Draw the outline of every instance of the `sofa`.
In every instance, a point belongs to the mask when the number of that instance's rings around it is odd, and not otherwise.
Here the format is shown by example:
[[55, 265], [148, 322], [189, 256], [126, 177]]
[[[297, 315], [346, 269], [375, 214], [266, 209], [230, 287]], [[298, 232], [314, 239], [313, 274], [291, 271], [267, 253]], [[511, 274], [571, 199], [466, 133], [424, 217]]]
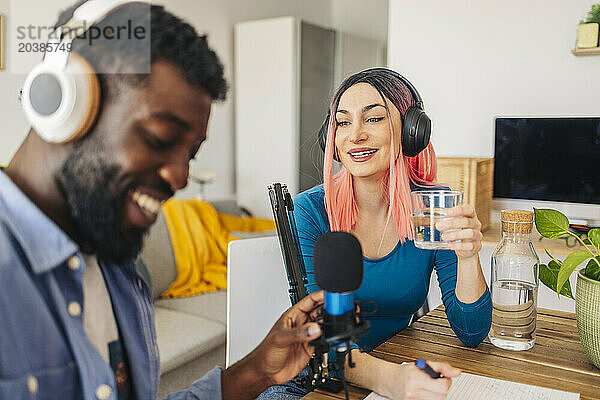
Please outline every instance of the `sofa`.
[[[149, 233], [137, 263], [138, 270], [151, 287], [155, 308], [155, 322], [160, 363], [161, 377], [158, 398], [163, 398], [166, 394], [189, 387], [191, 383], [202, 376], [216, 365], [225, 366], [226, 316], [226, 291], [221, 291], [183, 298], [161, 299], [160, 294], [166, 290], [176, 278], [177, 272], [171, 241], [164, 216], [162, 211]], [[214, 205], [221, 212], [239, 213], [226, 203]]]

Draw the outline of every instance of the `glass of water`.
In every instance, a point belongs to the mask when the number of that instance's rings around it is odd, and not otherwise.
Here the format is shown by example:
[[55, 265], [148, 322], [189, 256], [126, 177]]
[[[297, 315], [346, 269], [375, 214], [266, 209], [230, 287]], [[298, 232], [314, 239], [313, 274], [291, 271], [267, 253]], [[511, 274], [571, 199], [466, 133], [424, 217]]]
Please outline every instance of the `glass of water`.
[[414, 238], [415, 247], [423, 249], [447, 249], [449, 244], [441, 239], [442, 233], [435, 228], [436, 222], [450, 218], [447, 214], [448, 209], [462, 204], [463, 196], [463, 191], [443, 190], [432, 190], [428, 191], [416, 191], [411, 193], [411, 198], [413, 210]]

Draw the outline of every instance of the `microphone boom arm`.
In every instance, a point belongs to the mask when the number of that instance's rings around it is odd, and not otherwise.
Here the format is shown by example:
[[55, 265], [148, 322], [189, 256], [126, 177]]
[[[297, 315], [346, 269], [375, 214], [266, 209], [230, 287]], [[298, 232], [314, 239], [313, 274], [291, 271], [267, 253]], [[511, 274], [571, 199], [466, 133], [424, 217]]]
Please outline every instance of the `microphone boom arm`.
[[[287, 184], [275, 183], [268, 186], [269, 197], [275, 221], [280, 245], [286, 270], [289, 286], [289, 297], [293, 306], [308, 294], [305, 286], [308, 282], [298, 237], [293, 211], [294, 207], [292, 198], [287, 189]], [[328, 362], [327, 353], [330, 347], [323, 341], [316, 341], [315, 346], [315, 352], [308, 365], [308, 375], [297, 379], [296, 383], [310, 392], [319, 387], [335, 393], [341, 391], [343, 387], [340, 382], [331, 380], [329, 372], [337, 369], [335, 363]]]
[[286, 269], [288, 279], [290, 300], [292, 305], [294, 305], [307, 295], [306, 284], [308, 283], [305, 270], [293, 215], [293, 201], [287, 189], [287, 186], [279, 183], [275, 183], [272, 185], [268, 186], [269, 196], [274, 216], [281, 249]]

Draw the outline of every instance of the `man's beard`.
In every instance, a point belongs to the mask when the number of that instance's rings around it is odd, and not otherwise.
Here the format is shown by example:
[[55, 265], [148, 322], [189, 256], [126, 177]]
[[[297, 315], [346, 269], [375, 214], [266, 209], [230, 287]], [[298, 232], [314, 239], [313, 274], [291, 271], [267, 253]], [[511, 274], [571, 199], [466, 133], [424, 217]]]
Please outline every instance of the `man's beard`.
[[139, 228], [130, 228], [125, 235], [121, 230], [123, 208], [129, 192], [128, 188], [121, 188], [121, 192], [115, 194], [120, 170], [116, 163], [111, 162], [111, 156], [100, 143], [96, 143], [93, 137], [89, 136], [74, 144], [72, 153], [67, 158], [58, 174], [58, 183], [62, 190], [66, 200], [70, 216], [81, 241], [83, 251], [91, 251], [104, 261], [121, 264], [133, 261], [141, 249], [147, 229]]

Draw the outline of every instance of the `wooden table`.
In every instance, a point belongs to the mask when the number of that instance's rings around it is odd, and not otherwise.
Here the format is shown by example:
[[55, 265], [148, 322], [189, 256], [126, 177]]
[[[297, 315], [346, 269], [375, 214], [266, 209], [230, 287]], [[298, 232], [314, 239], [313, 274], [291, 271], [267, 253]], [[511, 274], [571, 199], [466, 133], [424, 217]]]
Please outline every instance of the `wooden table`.
[[[584, 352], [578, 336], [574, 314], [544, 309], [538, 309], [536, 345], [528, 351], [510, 351], [497, 348], [490, 343], [488, 339], [475, 348], [466, 348], [451, 330], [442, 305], [372, 351], [371, 355], [394, 363], [411, 362], [418, 358], [447, 362], [465, 372], [522, 383], [579, 393], [582, 400], [600, 399], [600, 370], [591, 364]], [[344, 399], [344, 392], [334, 394], [319, 391], [308, 394], [303, 399], [318, 400]], [[350, 398], [354, 400], [363, 399], [370, 391], [350, 386]]]

